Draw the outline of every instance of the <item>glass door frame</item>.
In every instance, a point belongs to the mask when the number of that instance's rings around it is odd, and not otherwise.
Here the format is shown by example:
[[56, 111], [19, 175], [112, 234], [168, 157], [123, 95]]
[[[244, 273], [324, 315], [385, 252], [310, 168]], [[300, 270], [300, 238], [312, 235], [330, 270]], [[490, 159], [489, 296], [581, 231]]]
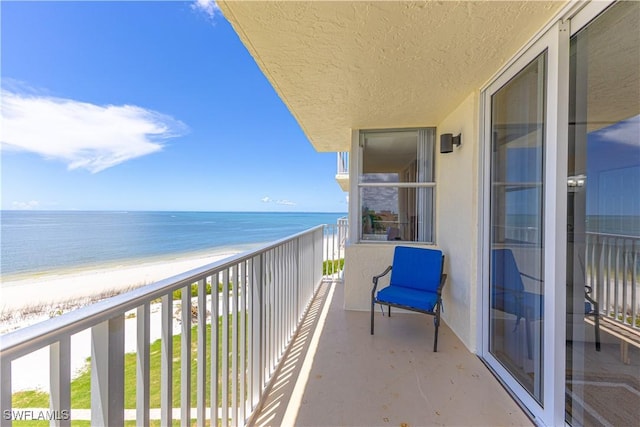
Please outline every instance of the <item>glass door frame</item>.
[[[481, 326], [482, 332], [480, 355], [531, 413], [537, 423], [548, 425], [564, 425], [564, 399], [557, 399], [559, 389], [564, 396], [565, 333], [564, 329], [565, 309], [565, 286], [553, 286], [566, 280], [565, 266], [566, 254], [566, 180], [568, 125], [569, 37], [567, 21], [557, 21], [531, 44], [494, 79], [481, 93], [481, 171], [481, 211], [482, 224], [479, 255], [482, 284]], [[536, 58], [546, 51], [546, 90], [544, 132], [545, 140], [543, 180], [545, 189], [543, 198], [544, 300], [542, 375], [543, 403], [538, 403], [529, 393], [489, 351], [490, 334], [489, 315], [490, 310], [489, 279], [490, 251], [491, 153], [491, 110], [492, 96]], [[560, 321], [563, 327], [556, 327]]]
[[[480, 90], [480, 137], [479, 192], [480, 236], [478, 240], [478, 272], [481, 285], [478, 301], [478, 334], [479, 354], [513, 394], [529, 410], [538, 425], [565, 425], [566, 305], [566, 263], [567, 191], [569, 107], [569, 48], [570, 38], [610, 6], [614, 1], [594, 1], [587, 3], [573, 1], [565, 6], [548, 25], [509, 62]], [[544, 228], [543, 243], [545, 252], [544, 274], [543, 379], [543, 403], [538, 403], [529, 393], [502, 365], [489, 351], [489, 330], [490, 291], [489, 280], [491, 226], [490, 222], [491, 142], [491, 101], [494, 94], [539, 55], [547, 51], [544, 177]]]

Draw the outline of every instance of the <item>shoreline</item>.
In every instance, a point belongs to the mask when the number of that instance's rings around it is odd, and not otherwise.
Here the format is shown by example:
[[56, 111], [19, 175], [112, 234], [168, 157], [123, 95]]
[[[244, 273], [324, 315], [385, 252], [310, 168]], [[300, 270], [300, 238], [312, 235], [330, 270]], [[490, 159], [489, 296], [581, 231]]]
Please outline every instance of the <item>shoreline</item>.
[[83, 264], [65, 266], [53, 267], [43, 270], [20, 272], [4, 273], [0, 272], [0, 288], [5, 284], [28, 280], [36, 279], [40, 280], [63, 275], [67, 275], [106, 269], [110, 269], [155, 263], [177, 261], [195, 258], [201, 258], [228, 254], [235, 255], [255, 248], [267, 243], [258, 242], [228, 246], [213, 247], [196, 251], [178, 252], [134, 258], [113, 259]]
[[33, 317], [37, 307], [45, 311], [74, 302], [91, 302], [97, 300], [106, 293], [117, 293], [156, 282], [173, 276], [241, 253], [260, 244], [252, 244], [245, 247], [226, 247], [207, 251], [175, 254], [150, 258], [120, 260], [109, 262], [99, 265], [71, 267], [43, 272], [28, 273], [2, 277], [0, 283], [0, 319], [13, 319], [14, 322], [1, 321], [0, 334], [7, 331], [7, 323], [13, 323], [25, 317]]

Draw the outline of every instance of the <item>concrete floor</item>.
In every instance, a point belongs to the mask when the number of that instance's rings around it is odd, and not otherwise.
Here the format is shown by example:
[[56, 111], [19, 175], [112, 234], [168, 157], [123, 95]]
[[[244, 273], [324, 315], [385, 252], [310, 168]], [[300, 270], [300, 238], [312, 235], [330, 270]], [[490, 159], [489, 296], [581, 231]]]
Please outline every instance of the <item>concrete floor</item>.
[[376, 311], [376, 335], [369, 334], [369, 313], [348, 311], [342, 309], [343, 295], [341, 282], [323, 285], [272, 383], [267, 399], [251, 421], [257, 426], [431, 426], [440, 425], [465, 426], [534, 425], [477, 357], [468, 350], [446, 325], [441, 325], [437, 353], [432, 352], [434, 328], [431, 316], [412, 314], [394, 314], [389, 318]]

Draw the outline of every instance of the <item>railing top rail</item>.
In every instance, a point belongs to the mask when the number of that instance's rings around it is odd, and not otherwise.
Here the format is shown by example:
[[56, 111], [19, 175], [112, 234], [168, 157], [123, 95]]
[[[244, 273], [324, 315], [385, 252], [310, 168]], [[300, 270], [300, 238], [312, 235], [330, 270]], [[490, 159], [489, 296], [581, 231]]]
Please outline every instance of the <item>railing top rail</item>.
[[216, 274], [228, 268], [267, 252], [272, 249], [323, 228], [323, 224], [267, 244], [256, 249], [232, 256], [121, 294], [109, 298], [56, 317], [0, 336], [0, 358], [7, 360], [12, 360], [55, 342], [64, 336], [69, 336], [117, 316], [185, 286], [188, 286], [197, 281]]
[[640, 236], [617, 234], [605, 233], [588, 231], [584, 233], [588, 235], [598, 236], [611, 237], [618, 238], [633, 239], [640, 240]]

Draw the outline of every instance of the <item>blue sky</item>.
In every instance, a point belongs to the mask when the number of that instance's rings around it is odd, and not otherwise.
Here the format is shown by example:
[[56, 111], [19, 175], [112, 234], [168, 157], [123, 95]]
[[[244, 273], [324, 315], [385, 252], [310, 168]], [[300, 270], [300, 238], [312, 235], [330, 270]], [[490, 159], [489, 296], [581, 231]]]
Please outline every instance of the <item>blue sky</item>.
[[0, 131], [1, 147], [2, 209], [93, 210], [302, 211], [346, 212], [346, 197], [335, 181], [336, 153], [317, 153], [214, 3], [200, 2], [1, 2], [2, 127]]

